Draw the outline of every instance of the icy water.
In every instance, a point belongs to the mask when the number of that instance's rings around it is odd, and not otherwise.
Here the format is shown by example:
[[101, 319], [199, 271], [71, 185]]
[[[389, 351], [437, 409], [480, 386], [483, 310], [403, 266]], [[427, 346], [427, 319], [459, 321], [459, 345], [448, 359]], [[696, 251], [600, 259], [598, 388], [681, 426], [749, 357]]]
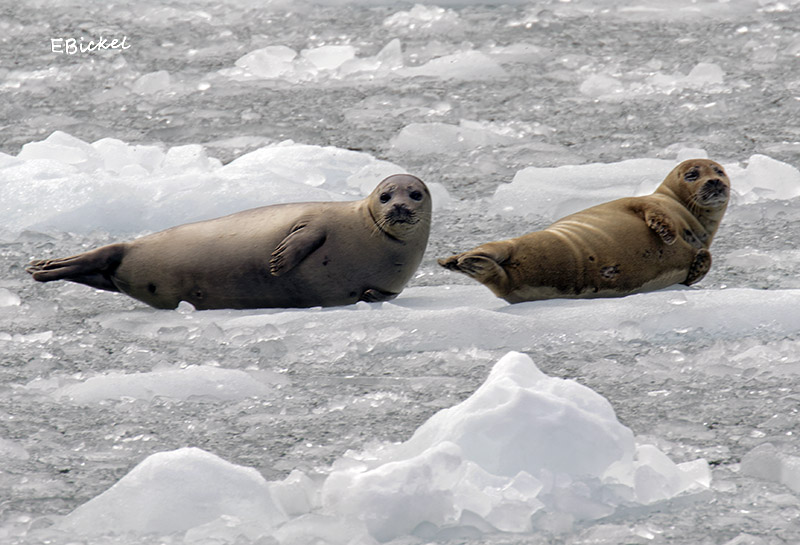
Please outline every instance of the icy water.
[[[23, 2], [0, 7], [0, 152], [4, 218], [0, 219], [0, 537], [2, 543], [153, 543], [154, 538], [136, 534], [99, 538], [63, 529], [63, 516], [103, 493], [151, 455], [194, 446], [278, 482], [297, 470], [319, 483], [345, 455], [408, 439], [429, 417], [472, 396], [507, 351], [523, 351], [548, 376], [572, 379], [605, 397], [639, 444], [653, 444], [677, 464], [705, 458], [711, 470], [710, 488], [654, 503], [626, 505], [605, 516], [573, 517], [575, 498], [539, 513], [529, 531], [501, 531], [464, 523], [437, 534], [428, 524], [389, 538], [398, 543], [627, 543], [770, 544], [800, 542], [800, 336], [799, 176], [800, 159], [800, 3], [761, 1], [634, 3], [583, 0], [505, 5], [447, 5], [445, 10], [398, 5], [201, 2], [135, 3]], [[202, 216], [226, 213], [225, 206], [250, 205], [257, 172], [235, 179], [240, 195], [225, 195], [215, 169], [260, 148], [286, 140], [355, 151], [395, 164], [442, 188], [427, 254], [411, 285], [394, 303], [321, 310], [241, 312], [155, 311], [130, 299], [73, 285], [35, 285], [22, 270], [30, 258], [67, 255]], [[482, 287], [436, 266], [435, 258], [542, 227], [555, 219], [546, 205], [522, 215], [497, 209], [495, 190], [525, 168], [606, 163], [647, 158], [671, 161], [686, 147], [703, 151], [729, 168], [734, 189], [755, 179], [755, 190], [737, 192], [712, 247], [713, 269], [698, 286], [615, 300], [505, 304]], [[316, 537], [259, 532], [228, 519], [228, 531], [162, 532], [163, 543], [346, 543], [360, 534], [330, 531], [313, 518]], [[130, 49], [69, 55], [52, 53], [51, 37], [127, 37]], [[182, 150], [154, 168], [122, 144], [96, 153], [84, 145], [104, 138]], [[321, 53], [278, 63], [279, 55], [238, 62], [249, 53], [272, 45]], [[121, 374], [168, 373], [195, 365], [246, 373], [242, 375], [145, 375], [139, 383]], [[296, 152], [269, 175], [300, 176], [307, 171]], [[22, 145], [44, 140], [56, 130], [82, 141], [62, 137], [39, 155]], [[358, 193], [325, 182], [317, 188], [348, 199]], [[358, 163], [327, 156], [319, 160], [331, 170]], [[156, 504], [169, 504], [157, 486], [144, 484]], [[759, 154], [772, 158], [745, 178]], [[636, 179], [623, 162], [613, 172]], [[337, 513], [317, 507], [311, 512], [336, 519]], [[264, 204], [287, 195], [267, 191]], [[107, 383], [89, 381], [116, 372]]]

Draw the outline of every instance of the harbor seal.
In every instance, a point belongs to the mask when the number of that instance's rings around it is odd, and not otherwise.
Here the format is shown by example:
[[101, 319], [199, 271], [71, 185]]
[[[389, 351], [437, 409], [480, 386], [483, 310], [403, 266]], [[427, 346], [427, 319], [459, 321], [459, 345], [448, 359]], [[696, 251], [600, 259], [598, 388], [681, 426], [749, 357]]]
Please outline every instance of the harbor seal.
[[624, 198], [595, 206], [560, 219], [545, 229], [507, 240], [489, 242], [469, 251], [437, 261], [445, 268], [463, 273], [486, 285], [496, 295], [511, 303], [557, 298], [619, 297], [635, 293], [655, 290], [679, 283], [690, 285], [702, 279], [711, 267], [711, 255], [708, 249], [721, 221], [729, 200], [730, 182], [722, 167], [716, 162], [705, 159], [692, 159], [681, 163], [671, 171], [652, 195]]
[[73, 257], [31, 262], [26, 270], [38, 281], [68, 280], [100, 289], [121, 292], [159, 309], [172, 309], [185, 300], [197, 309], [335, 306], [363, 301], [374, 302], [388, 300], [398, 295], [419, 266], [428, 241], [431, 218], [431, 196], [425, 184], [414, 176], [401, 174], [387, 177], [365, 198], [359, 201], [295, 203], [266, 206], [210, 220], [182, 225], [126, 242], [108, 245]]

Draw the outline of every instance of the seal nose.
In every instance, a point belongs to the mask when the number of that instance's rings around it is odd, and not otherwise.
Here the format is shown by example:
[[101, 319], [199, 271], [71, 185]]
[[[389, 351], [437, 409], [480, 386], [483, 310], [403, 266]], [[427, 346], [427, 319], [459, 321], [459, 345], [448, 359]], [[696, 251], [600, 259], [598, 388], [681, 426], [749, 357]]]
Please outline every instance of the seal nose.
[[412, 212], [405, 204], [397, 203], [392, 206], [389, 216], [393, 223], [404, 222], [408, 222], [413, 216]]
[[725, 202], [728, 198], [729, 188], [721, 179], [711, 179], [706, 181], [702, 188], [701, 194], [700, 194], [703, 201], [708, 204], [719, 203]]
[[727, 185], [719, 179], [710, 179], [706, 184], [709, 190], [714, 192], [718, 194], [721, 193], [727, 192]]

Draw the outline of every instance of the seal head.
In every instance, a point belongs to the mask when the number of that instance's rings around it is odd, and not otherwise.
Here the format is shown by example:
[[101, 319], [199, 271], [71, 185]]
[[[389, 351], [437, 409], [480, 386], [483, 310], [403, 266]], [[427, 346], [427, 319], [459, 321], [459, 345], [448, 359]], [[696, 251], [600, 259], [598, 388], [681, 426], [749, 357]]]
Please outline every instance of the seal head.
[[376, 187], [367, 199], [369, 212], [377, 229], [387, 236], [401, 241], [406, 239], [421, 228], [425, 228], [430, 225], [432, 204], [428, 188], [419, 178], [406, 174], [399, 174], [387, 177]]
[[729, 202], [730, 194], [730, 181], [722, 166], [715, 162], [707, 159], [691, 159], [682, 162], [670, 172], [655, 192], [670, 196], [683, 204], [686, 208], [703, 226], [708, 235], [712, 237], [716, 232]]

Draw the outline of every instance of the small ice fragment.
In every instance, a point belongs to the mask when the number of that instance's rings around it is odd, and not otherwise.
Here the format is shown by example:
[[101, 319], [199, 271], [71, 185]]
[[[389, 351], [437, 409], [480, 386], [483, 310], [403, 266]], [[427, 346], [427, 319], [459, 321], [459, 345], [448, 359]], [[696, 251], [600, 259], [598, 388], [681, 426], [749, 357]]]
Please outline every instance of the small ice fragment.
[[132, 91], [137, 94], [144, 95], [153, 94], [164, 90], [168, 88], [170, 84], [170, 75], [168, 71], [160, 70], [162, 71], [151, 72], [140, 77], [132, 84]]

